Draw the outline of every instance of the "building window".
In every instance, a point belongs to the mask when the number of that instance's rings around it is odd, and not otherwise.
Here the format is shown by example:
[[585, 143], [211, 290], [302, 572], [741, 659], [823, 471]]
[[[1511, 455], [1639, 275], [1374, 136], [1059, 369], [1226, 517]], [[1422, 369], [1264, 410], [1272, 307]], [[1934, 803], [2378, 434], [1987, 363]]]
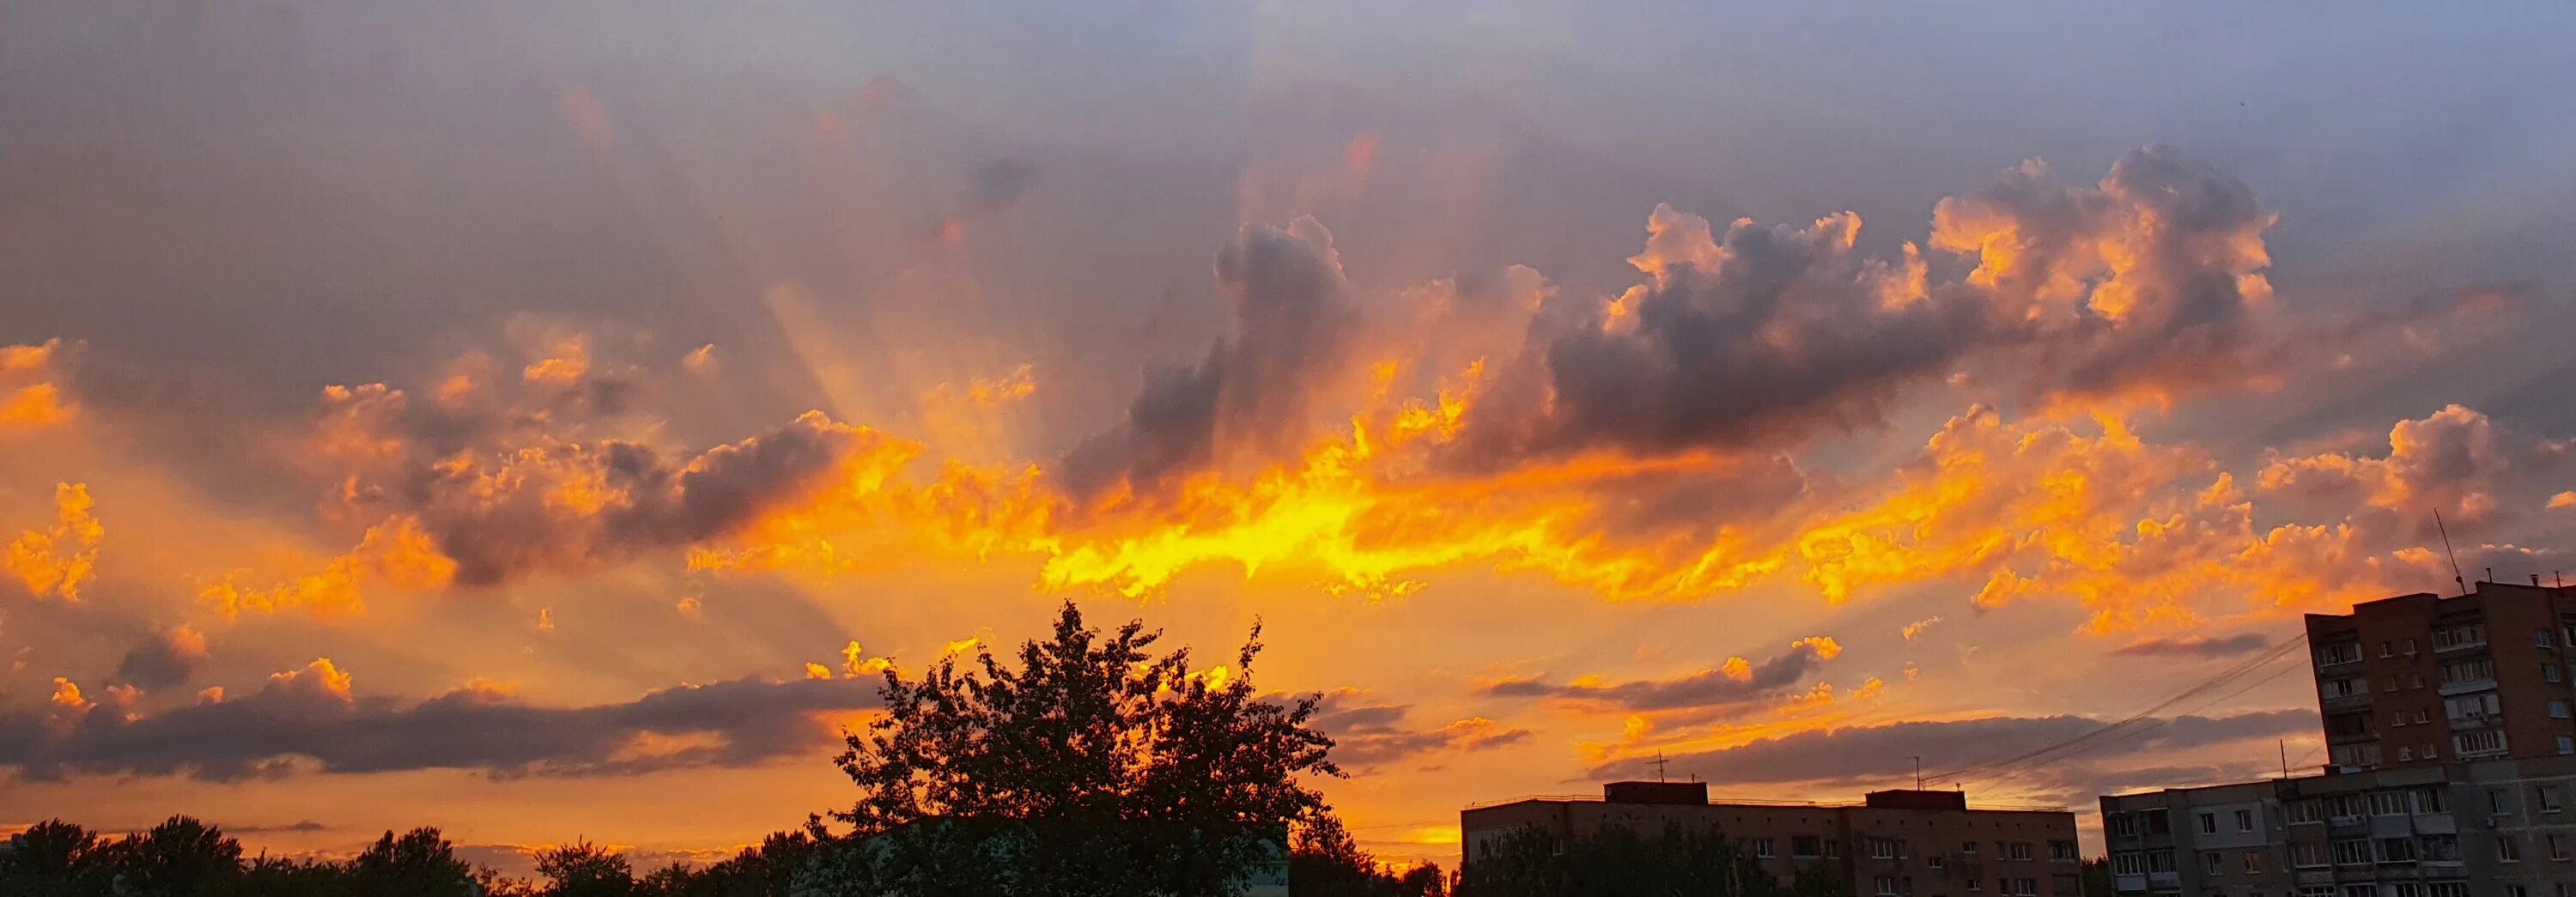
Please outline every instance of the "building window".
[[1927, 856], [1926, 865], [1930, 868], [1936, 870], [1944, 869], [1947, 865], [1944, 857], [1937, 855]]
[[2392, 656], [2392, 643], [2388, 641], [2382, 641], [2379, 647], [2379, 657], [2386, 658]]
[[2447, 812], [2445, 795], [2443, 789], [2436, 787], [2414, 788], [2412, 795], [2416, 814], [2438, 814]]
[[2261, 852], [2248, 850], [2242, 853], [2243, 872], [2250, 875], [2261, 873]]
[[2473, 730], [2454, 734], [2455, 753], [2462, 756], [2483, 753], [2500, 753], [2506, 749], [2505, 739], [2502, 732], [2493, 730]]
[[1832, 840], [1828, 839], [1823, 844], [1824, 856], [1830, 859], [1839, 858], [1841, 841], [1837, 840]]
[[1875, 859], [1892, 859], [1896, 857], [1895, 843], [1892, 839], [1871, 838], [1869, 844], [1871, 857]]
[[2567, 702], [2562, 700], [2553, 700], [2548, 704], [2551, 718], [2564, 719], [2569, 718], [2569, 711]]
[[2200, 833], [2205, 834], [2214, 834], [2218, 831], [2214, 813], [2199, 813], [2197, 817]]
[[2417, 860], [2416, 841], [2410, 837], [2384, 838], [2375, 842], [2375, 860], [2380, 863], [2411, 863]]
[[2420, 756], [2425, 759], [2435, 759], [2439, 756], [2436, 743], [2429, 742], [2424, 745]]
[[2498, 695], [2492, 691], [2482, 693], [2448, 698], [2444, 700], [2446, 715], [2453, 723], [2485, 720], [2499, 715], [2500, 709]]
[[2518, 884], [2504, 885], [2504, 897], [2528, 897], [2527, 887]]
[[2115, 853], [2111, 858], [2114, 875], [2145, 875], [2144, 855], [2137, 853]]
[[2536, 631], [2536, 646], [2543, 648], [2549, 648], [2554, 647], [2551, 630], [2541, 629]]
[[2173, 852], [2169, 850], [2156, 850], [2147, 853], [2149, 873], [2172, 872], [2177, 871]]
[[2417, 640], [2413, 638], [2409, 638], [2404, 641], [2405, 648], [2404, 653], [2409, 656], [2417, 654], [2418, 650]]
[[2566, 834], [2553, 833], [2546, 836], [2546, 842], [2551, 860], [2568, 860], [2570, 856]]
[[2433, 647], [2436, 652], [2483, 645], [2486, 640], [2483, 624], [2467, 624], [2459, 626], [2434, 630], [2432, 634]]
[[2456, 862], [2462, 860], [2457, 834], [2430, 834], [2420, 836], [2418, 852], [2421, 859], [2431, 861], [2441, 861]]
[[2544, 663], [2542, 666], [2545, 682], [2557, 683], [2562, 681], [2562, 672], [2559, 666], [2553, 663]]
[[2451, 685], [2488, 681], [2494, 678], [2493, 661], [2482, 657], [2466, 659], [2444, 663], [2441, 668], [2442, 684]]
[[2536, 788], [2536, 794], [2541, 813], [2555, 813], [2560, 812], [2562, 808], [2559, 797], [2558, 790], [2555, 786], [2543, 785]]
[[2292, 842], [2290, 846], [2291, 864], [2296, 867], [2323, 867], [2329, 865], [2327, 845], [2321, 842]]
[[2508, 811], [2506, 792], [2502, 789], [2489, 789], [2488, 794], [2489, 811], [2491, 815], [2505, 815]]
[[2349, 884], [2343, 886], [2344, 897], [2377, 897], [2376, 886], [2367, 884]]
[[2070, 841], [2058, 841], [2052, 840], [2050, 844], [2050, 859], [2054, 862], [2080, 862], [2080, 856], [2076, 842]]
[[[1971, 840], [1962, 843], [1961, 852], [1972, 855], [1978, 852], [1978, 842]], [[2125, 822], [2134, 821], [2135, 817], [2124, 815], [2121, 819]], [[2124, 826], [2121, 834], [2132, 833], [2128, 830], [2135, 826]]]
[[2393, 710], [2391, 714], [2391, 727], [2402, 727], [2407, 725], [2407, 713], [2403, 710]]
[[2254, 830], [2253, 815], [2251, 811], [2242, 809], [2234, 811], [2234, 818], [2237, 832], [2250, 832]]
[[2224, 868], [2223, 856], [2217, 852], [2209, 852], [2204, 855], [2205, 874], [2215, 877], [2223, 874]]
[[1892, 897], [1897, 894], [1895, 876], [1875, 876], [1874, 881], [1874, 893], [1883, 897]]
[[2356, 642], [2325, 645], [2316, 650], [2317, 663], [2319, 667], [2358, 662], [2361, 658], [2360, 645]]
[[1980, 880], [1972, 878], [1966, 880], [1966, 891], [1975, 892], [1980, 890]]
[[[2117, 813], [2109, 815], [2105, 824], [2110, 834], [2122, 836], [2134, 835], [2136, 828], [2134, 816], [2124, 813]], [[1971, 841], [1963, 845], [1962, 852], [1974, 854], [1975, 842]]]
[[2373, 861], [2369, 842], [2365, 839], [2339, 839], [2331, 842], [2334, 864], [2339, 865], [2368, 865]]
[[1794, 856], [1802, 858], [1812, 858], [1821, 855], [1821, 838], [1817, 836], [1792, 836], [1792, 852]]
[[2499, 862], [2519, 862], [2521, 855], [2517, 836], [2509, 833], [2497, 835], [2495, 842], [2496, 848], [2496, 857]]
[[[2420, 674], [2413, 674], [2411, 678], [2411, 688], [2420, 690], [2425, 687], [2426, 681], [2424, 677]], [[2424, 722], [2419, 717], [2418, 722]]]
[[2401, 681], [2399, 677], [2392, 675], [2385, 680], [2383, 691], [2392, 693], [2399, 690]]
[[2459, 882], [2436, 882], [2428, 885], [2428, 897], [2469, 897], [2466, 884]]
[[2292, 801], [2287, 806], [2289, 824], [2310, 824], [2322, 822], [2324, 818], [2322, 800], [2311, 798]]
[[[2417, 726], [2429, 723], [2429, 710], [2420, 708], [2415, 711], [2413, 721]], [[2418, 688], [2422, 687], [2421, 677], [2419, 675], [2417, 683]]]
[[2413, 760], [2413, 749], [2401, 746], [2399, 750], [2399, 754], [2398, 758], [2401, 762]]
[[2012, 842], [2008, 859], [2018, 861], [2028, 861], [2034, 859], [2033, 842]]
[[2368, 799], [2371, 814], [2379, 816], [2404, 815], [2408, 812], [2408, 801], [2405, 792], [2389, 791], [2370, 792]]
[[1776, 847], [1774, 839], [1768, 838], [1752, 839], [1751, 845], [1754, 857], [1767, 859], [1776, 857]]

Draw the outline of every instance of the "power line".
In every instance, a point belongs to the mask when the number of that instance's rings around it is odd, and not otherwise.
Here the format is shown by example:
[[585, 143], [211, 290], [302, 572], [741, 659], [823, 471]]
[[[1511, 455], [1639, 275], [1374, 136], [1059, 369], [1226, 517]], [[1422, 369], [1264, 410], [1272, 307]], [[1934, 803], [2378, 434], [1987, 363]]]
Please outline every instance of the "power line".
[[[2061, 761], [2112, 745], [2131, 742], [2176, 720], [2233, 698], [2305, 668], [2304, 657], [2299, 660], [2255, 681], [2171, 715], [2149, 721], [2116, 737], [2096, 741], [2067, 750], [2047, 759], [2051, 762]], [[1966, 780], [1993, 783], [2007, 782], [2020, 778], [2037, 769], [2036, 764], [2026, 763], [2015, 767], [1996, 771], [1986, 775], [1970, 777]]]
[[1974, 765], [1939, 775], [1926, 777], [1925, 782], [1958, 781], [1966, 777], [2003, 770], [2039, 760], [2057, 752], [2105, 738], [2148, 720], [2158, 713], [2190, 699], [2227, 686], [2304, 646], [2305, 640], [2303, 633], [2300, 638], [2290, 640], [2275, 648], [2230, 666], [2209, 678], [2196, 683], [2125, 718], [2072, 737], [2012, 756]]

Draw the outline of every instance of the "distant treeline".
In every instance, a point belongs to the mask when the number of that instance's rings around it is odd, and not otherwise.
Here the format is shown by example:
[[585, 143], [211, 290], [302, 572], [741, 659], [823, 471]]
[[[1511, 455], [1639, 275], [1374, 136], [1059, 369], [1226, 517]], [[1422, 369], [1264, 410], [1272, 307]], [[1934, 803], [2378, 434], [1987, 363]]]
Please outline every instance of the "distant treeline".
[[[239, 841], [192, 817], [176, 816], [144, 832], [114, 839], [69, 822], [48, 819], [0, 843], [0, 894], [9, 897], [829, 897], [879, 897], [880, 891], [846, 879], [855, 840], [804, 831], [780, 832], [728, 859], [704, 866], [681, 863], [637, 876], [626, 857], [585, 841], [536, 853], [537, 880], [516, 879], [463, 861], [437, 828], [422, 827], [399, 836], [389, 831], [354, 857], [343, 861], [246, 855]], [[1301, 832], [1288, 861], [1294, 897], [1444, 897], [1449, 881], [1435, 864], [1397, 873], [1382, 870], [1334, 824]], [[997, 886], [1006, 877], [987, 875], [988, 890], [975, 889], [970, 878], [953, 895], [1017, 893]]]

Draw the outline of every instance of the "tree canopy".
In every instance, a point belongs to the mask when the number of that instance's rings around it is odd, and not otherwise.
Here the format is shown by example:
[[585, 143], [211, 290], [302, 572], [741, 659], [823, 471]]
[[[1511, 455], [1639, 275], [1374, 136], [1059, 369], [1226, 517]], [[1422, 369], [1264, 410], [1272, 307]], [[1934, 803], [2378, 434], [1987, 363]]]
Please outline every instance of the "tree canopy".
[[1051, 639], [1026, 641], [1012, 665], [981, 651], [969, 669], [946, 657], [911, 679], [889, 667], [881, 690], [886, 710], [865, 732], [850, 732], [838, 763], [860, 789], [859, 799], [834, 817], [851, 825], [877, 881], [916, 894], [1191, 895], [1231, 893], [1257, 870], [1283, 862], [1289, 828], [1323, 817], [1328, 807], [1306, 777], [1340, 775], [1328, 756], [1333, 740], [1310, 726], [1318, 698], [1261, 699], [1251, 672], [1260, 647], [1258, 623], [1230, 667], [1194, 672], [1187, 648], [1155, 653], [1161, 634], [1134, 620], [1107, 634], [1086, 626], [1076, 605], [1062, 606]]

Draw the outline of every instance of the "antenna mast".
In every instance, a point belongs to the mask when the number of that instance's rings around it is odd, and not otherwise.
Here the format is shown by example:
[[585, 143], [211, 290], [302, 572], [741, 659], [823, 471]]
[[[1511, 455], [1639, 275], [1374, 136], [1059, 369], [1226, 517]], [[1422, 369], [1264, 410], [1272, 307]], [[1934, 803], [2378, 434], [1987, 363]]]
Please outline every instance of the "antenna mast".
[[2447, 535], [2447, 529], [2437, 509], [2433, 512], [2437, 523], [2437, 529], [2441, 534], [2450, 563], [2454, 570], [2456, 583], [2464, 596], [2469, 593], [2464, 578], [2457, 563], [2456, 554]]
[[1665, 773], [1668, 762], [1660, 750], [1655, 760], [1651, 761], [1652, 765], [1656, 767], [1658, 775], [1657, 781], [1661, 782], [1665, 781]]

